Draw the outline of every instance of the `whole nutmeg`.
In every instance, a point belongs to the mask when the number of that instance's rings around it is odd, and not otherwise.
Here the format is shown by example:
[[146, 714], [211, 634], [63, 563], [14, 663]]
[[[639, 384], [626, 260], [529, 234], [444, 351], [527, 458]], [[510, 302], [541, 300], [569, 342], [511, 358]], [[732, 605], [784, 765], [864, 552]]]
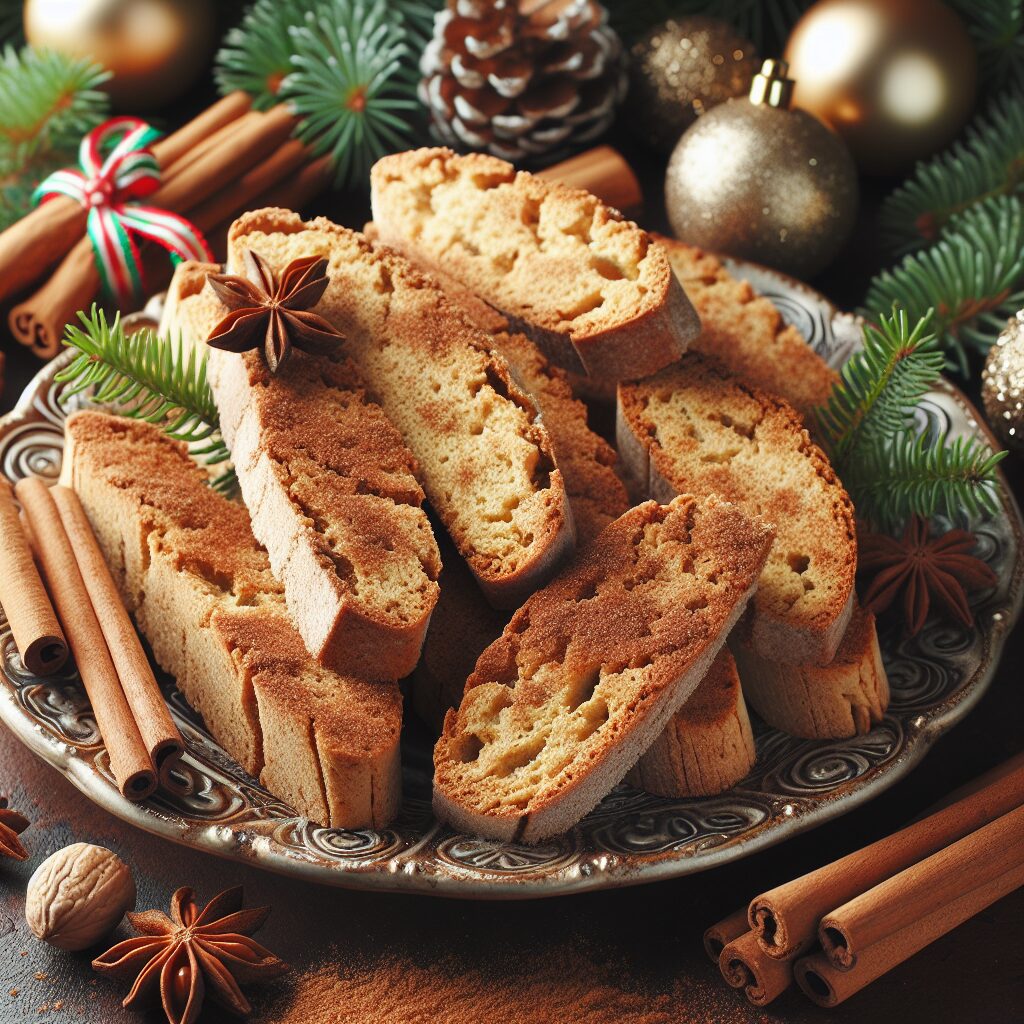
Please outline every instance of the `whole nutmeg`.
[[55, 852], [38, 867], [28, 883], [25, 912], [28, 925], [36, 937], [60, 949], [75, 951], [91, 946], [112, 930], [135, 904], [136, 888], [131, 872], [121, 859], [108, 849], [87, 843], [76, 843]]

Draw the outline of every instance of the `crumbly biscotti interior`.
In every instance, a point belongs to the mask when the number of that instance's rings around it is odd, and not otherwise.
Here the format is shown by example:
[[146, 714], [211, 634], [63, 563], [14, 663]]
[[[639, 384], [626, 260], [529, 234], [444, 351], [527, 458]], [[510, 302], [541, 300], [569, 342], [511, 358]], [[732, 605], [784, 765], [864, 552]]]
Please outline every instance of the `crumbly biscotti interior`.
[[[274, 572], [283, 583], [290, 610], [309, 651], [327, 666], [368, 679], [398, 679], [409, 673], [417, 662], [430, 615], [437, 599], [440, 558], [422, 503], [424, 495], [414, 475], [415, 460], [379, 406], [368, 399], [359, 371], [340, 345], [336, 356], [315, 356], [296, 350], [275, 375], [270, 372], [259, 350], [239, 354], [208, 348], [208, 378], [218, 406], [221, 429], [230, 448], [255, 535], [267, 549]], [[184, 264], [178, 268], [168, 296], [165, 324], [197, 342], [206, 339], [227, 312], [207, 282], [208, 265]]]
[[183, 446], [168, 439], [156, 426], [94, 412], [80, 412], [67, 419], [63, 480], [79, 494], [128, 607], [162, 668], [174, 675], [185, 698], [202, 714], [210, 731], [240, 765], [305, 817], [332, 827], [383, 827], [397, 811], [400, 800], [400, 757], [401, 695], [396, 684], [369, 683], [324, 669], [309, 656], [289, 616], [281, 587], [271, 571], [267, 555], [253, 537], [245, 509], [213, 491]]
[[[590, 373], [604, 368], [587, 364], [592, 340], [621, 332], [625, 349], [621, 365], [628, 376], [629, 359], [642, 360], [659, 346], [657, 365], [644, 365], [639, 372], [650, 372], [680, 356], [697, 325], [689, 305], [673, 278], [664, 254], [647, 233], [590, 194], [518, 171], [506, 162], [480, 153], [461, 156], [442, 148], [414, 150], [381, 158], [371, 171], [371, 199], [375, 226], [384, 242], [403, 251], [420, 264], [444, 271], [534, 332], [566, 338], [566, 348]], [[573, 370], [580, 365], [559, 359], [560, 348], [545, 346], [547, 354]], [[648, 332], [646, 350], [629, 333], [634, 330]]]
[[776, 538], [753, 603], [757, 652], [778, 661], [827, 663], [834, 656], [852, 609], [856, 563], [856, 542], [853, 506], [822, 451], [811, 441], [797, 413], [782, 400], [738, 381], [717, 365], [693, 353], [671, 368], [644, 381], [619, 385], [619, 455], [638, 492], [663, 500], [675, 493], [717, 494], [775, 525]]
[[486, 336], [450, 304], [437, 284], [395, 253], [375, 250], [364, 237], [321, 218], [307, 224], [290, 211], [266, 210], [246, 214], [233, 225], [229, 238], [229, 266], [238, 265], [243, 249], [254, 249], [278, 271], [298, 256], [321, 255], [327, 258], [330, 284], [316, 310], [346, 335], [345, 352], [353, 359], [370, 392], [402, 435], [417, 460], [420, 479], [430, 501], [492, 603], [511, 608], [550, 576], [573, 548], [572, 522], [563, 482], [549, 438], [530, 399], [510, 378], [506, 362], [489, 349]]
[[564, 831], [595, 806], [647, 748], [704, 675], [754, 587], [771, 542], [771, 529], [716, 498], [699, 500], [684, 495], [662, 507], [650, 501], [629, 511], [604, 530], [567, 570], [528, 600], [479, 660], [457, 711], [449, 712], [435, 751], [435, 812], [458, 828], [498, 838], [533, 841]]

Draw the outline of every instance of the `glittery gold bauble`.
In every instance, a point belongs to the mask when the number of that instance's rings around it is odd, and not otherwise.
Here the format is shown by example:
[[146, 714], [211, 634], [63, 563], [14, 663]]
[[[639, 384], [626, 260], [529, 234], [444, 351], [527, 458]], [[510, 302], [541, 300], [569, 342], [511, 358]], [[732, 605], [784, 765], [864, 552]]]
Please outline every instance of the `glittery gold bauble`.
[[988, 422], [995, 432], [1008, 447], [1019, 450], [1024, 449], [1024, 310], [1020, 310], [990, 349], [982, 375], [982, 396]]
[[953, 140], [972, 112], [977, 84], [976, 53], [963, 22], [947, 4], [937, 0], [820, 0], [805, 13], [792, 31], [785, 54], [795, 86], [794, 103], [828, 123], [842, 135], [860, 169], [872, 174], [893, 174], [908, 171], [916, 160], [929, 156]]
[[726, 23], [710, 17], [696, 16], [668, 20], [650, 31], [632, 47], [630, 54], [630, 87], [623, 118], [640, 139], [666, 153], [670, 152], [684, 130], [705, 111], [730, 98], [746, 95], [759, 64], [753, 44], [739, 35]]
[[105, 87], [118, 107], [134, 112], [158, 107], [182, 95], [197, 79], [208, 64], [214, 41], [214, 5], [203, 0], [26, 0], [24, 11], [25, 36], [31, 45], [94, 60], [114, 74]]
[[841, 139], [808, 113], [788, 107], [793, 82], [786, 78], [784, 62], [765, 61], [761, 73], [755, 76], [749, 98], [731, 99], [707, 112], [686, 131], [673, 152], [666, 174], [666, 206], [673, 230], [681, 240], [715, 252], [763, 263], [802, 277], [822, 269], [837, 253], [853, 227], [858, 197], [855, 167]]

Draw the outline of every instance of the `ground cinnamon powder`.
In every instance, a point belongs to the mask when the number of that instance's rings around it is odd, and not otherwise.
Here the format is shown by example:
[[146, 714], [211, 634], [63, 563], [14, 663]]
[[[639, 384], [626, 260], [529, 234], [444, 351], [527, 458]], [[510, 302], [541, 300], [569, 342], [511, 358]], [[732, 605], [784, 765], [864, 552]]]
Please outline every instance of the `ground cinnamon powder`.
[[468, 967], [454, 958], [423, 966], [401, 958], [354, 965], [325, 964], [296, 979], [292, 989], [265, 1003], [255, 1020], [277, 1024], [576, 1024], [678, 1024], [683, 1020], [697, 1024], [752, 1020], [733, 998], [711, 1007], [695, 991], [645, 992], [624, 984], [622, 974], [582, 956], [516, 969], [501, 972]]

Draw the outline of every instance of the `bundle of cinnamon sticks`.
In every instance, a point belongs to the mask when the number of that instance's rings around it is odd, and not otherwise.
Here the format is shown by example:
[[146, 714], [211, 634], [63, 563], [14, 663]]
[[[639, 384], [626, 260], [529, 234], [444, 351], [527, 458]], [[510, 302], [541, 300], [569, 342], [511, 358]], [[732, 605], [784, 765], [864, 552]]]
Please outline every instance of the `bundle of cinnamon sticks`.
[[[250, 98], [240, 91], [228, 95], [177, 131], [154, 144], [153, 150], [161, 169], [161, 187], [145, 202], [186, 217], [207, 235], [215, 252], [231, 221], [245, 209], [262, 206], [301, 207], [329, 183], [330, 169], [327, 157], [313, 160], [309, 146], [290, 138], [296, 118], [284, 105], [265, 112], [252, 111]], [[68, 197], [50, 199], [0, 234], [0, 300], [35, 284], [37, 288], [10, 312], [10, 328], [16, 339], [46, 359], [57, 353], [65, 325], [94, 300], [102, 284], [86, 231], [87, 209]], [[163, 250], [144, 251], [143, 260], [147, 282], [154, 291], [168, 280], [172, 268]]]
[[813, 1001], [823, 1007], [836, 1006], [949, 931], [1024, 884], [1024, 757], [1022, 753], [968, 784], [937, 809], [890, 836], [761, 895], [704, 933], [705, 948], [729, 984], [744, 991], [750, 1003], [764, 1007], [794, 983]]
[[[25, 668], [36, 674], [49, 675], [61, 669], [71, 649], [108, 755], [111, 770], [122, 794], [133, 801], [146, 798], [160, 785], [180, 790], [176, 769], [185, 745], [172, 719], [149, 662], [75, 491], [59, 486], [49, 487], [38, 477], [22, 479], [14, 488], [0, 475], [0, 599]], [[22, 508], [20, 517], [14, 502], [15, 494]]]

